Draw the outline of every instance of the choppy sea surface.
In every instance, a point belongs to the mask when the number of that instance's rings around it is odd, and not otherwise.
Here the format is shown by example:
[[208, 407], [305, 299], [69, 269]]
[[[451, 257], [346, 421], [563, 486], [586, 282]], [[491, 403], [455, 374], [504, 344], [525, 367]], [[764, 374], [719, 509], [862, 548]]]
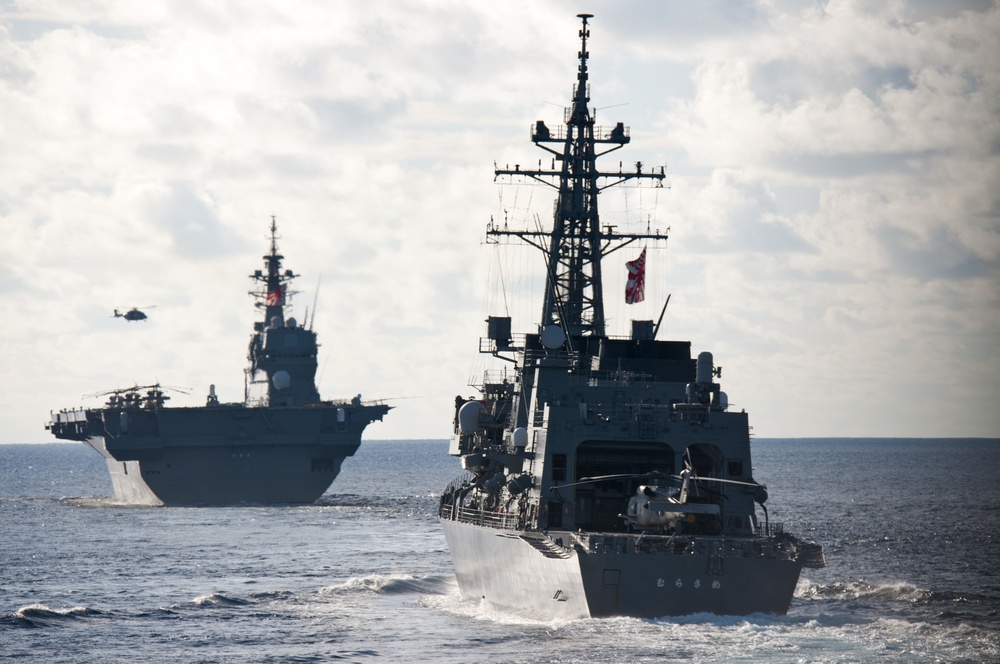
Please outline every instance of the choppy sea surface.
[[54, 662], [375, 662], [1000, 662], [1000, 440], [820, 439], [754, 439], [754, 478], [768, 485], [770, 517], [794, 533], [824, 544], [827, 568], [805, 571], [787, 616], [720, 617], [706, 614], [656, 620], [619, 618], [551, 623], [530, 621], [488, 611], [459, 597], [445, 541], [435, 515], [439, 491], [461, 470], [443, 441], [366, 441], [322, 499], [313, 506], [208, 508], [132, 507], [115, 504], [103, 459], [83, 444], [0, 445], [0, 659]]

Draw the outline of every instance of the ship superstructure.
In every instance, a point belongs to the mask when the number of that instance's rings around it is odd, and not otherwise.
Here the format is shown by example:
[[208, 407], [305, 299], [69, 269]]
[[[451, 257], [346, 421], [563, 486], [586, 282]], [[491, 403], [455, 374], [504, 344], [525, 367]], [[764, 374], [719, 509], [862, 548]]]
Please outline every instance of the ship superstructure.
[[346, 399], [322, 401], [315, 384], [318, 344], [312, 325], [284, 315], [290, 282], [298, 275], [282, 267], [283, 256], [278, 253], [276, 220], [272, 217], [269, 253], [264, 256], [264, 268], [251, 275], [256, 287], [251, 292], [265, 316], [255, 323], [250, 343], [243, 402], [221, 404], [212, 385], [203, 407], [166, 407], [167, 396], [160, 384], [108, 391], [104, 407], [54, 411], [46, 427], [58, 438], [85, 442], [106, 458], [117, 500], [128, 503], [180, 505], [226, 505], [242, 503], [311, 503], [327, 490], [339, 472], [344, 459], [356, 452], [367, 424], [382, 419], [391, 407], [381, 402], [362, 402], [360, 395]]
[[[620, 233], [599, 223], [598, 196], [603, 189], [627, 181], [660, 185], [663, 169], [601, 172], [596, 159], [630, 143], [629, 130], [622, 123], [600, 128], [589, 105], [588, 43], [590, 15], [583, 14], [577, 80], [563, 126], [552, 130], [541, 120], [532, 125], [531, 140], [554, 157], [553, 169], [496, 169], [496, 177], [529, 179], [550, 184], [557, 193], [552, 229], [516, 231], [490, 223], [488, 238], [517, 237], [542, 250], [547, 275], [540, 324], [535, 332], [513, 336], [510, 317], [491, 316], [480, 349], [512, 363], [512, 371], [486, 374], [477, 399], [457, 399], [450, 453], [460, 457], [467, 472], [442, 494], [440, 513], [462, 595], [492, 606], [546, 619], [624, 615], [650, 617], [707, 612], [726, 614], [787, 611], [802, 567], [823, 565], [822, 548], [799, 540], [766, 519], [766, 489], [753, 478], [747, 413], [730, 411], [711, 353], [691, 354], [691, 342], [656, 340], [660, 323], [633, 321], [629, 338], [607, 335], [602, 284], [602, 258], [636, 241], [663, 242], [667, 232]], [[631, 289], [641, 289], [642, 267], [637, 260]]]

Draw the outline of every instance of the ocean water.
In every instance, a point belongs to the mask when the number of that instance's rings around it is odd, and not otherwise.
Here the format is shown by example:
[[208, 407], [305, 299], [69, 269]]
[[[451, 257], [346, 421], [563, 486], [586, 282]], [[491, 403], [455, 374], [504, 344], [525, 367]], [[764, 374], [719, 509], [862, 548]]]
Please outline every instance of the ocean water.
[[827, 568], [805, 571], [787, 616], [721, 617], [703, 614], [661, 620], [611, 619], [545, 623], [492, 613], [459, 598], [444, 537], [435, 518], [438, 491], [461, 470], [443, 441], [366, 441], [319, 503], [306, 507], [156, 508], [115, 505], [103, 460], [83, 444], [0, 445], [0, 658], [36, 662], [323, 662], [996, 662], [1000, 653], [1000, 440], [785, 440], [754, 439], [754, 476], [769, 487], [771, 521], [825, 545]]

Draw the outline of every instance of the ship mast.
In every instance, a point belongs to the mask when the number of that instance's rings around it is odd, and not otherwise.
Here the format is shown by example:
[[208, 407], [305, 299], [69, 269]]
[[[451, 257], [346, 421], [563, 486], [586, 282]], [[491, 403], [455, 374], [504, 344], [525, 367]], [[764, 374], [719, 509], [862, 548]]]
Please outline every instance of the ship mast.
[[265, 326], [275, 322], [280, 326], [284, 325], [283, 307], [289, 294], [286, 284], [299, 275], [294, 275], [291, 269], [281, 273], [281, 262], [284, 257], [278, 253], [277, 244], [277, 233], [276, 218], [272, 216], [270, 243], [270, 250], [268, 254], [263, 256], [265, 263], [266, 271], [256, 270], [251, 278], [263, 284], [264, 287], [249, 293], [260, 300], [255, 305], [265, 308]]
[[[605, 320], [602, 283], [601, 260], [604, 256], [639, 239], [666, 239], [666, 232], [618, 233], [611, 227], [601, 228], [598, 211], [598, 195], [602, 190], [629, 180], [653, 180], [656, 186], [662, 186], [664, 170], [643, 172], [641, 162], [636, 162], [635, 172], [601, 172], [596, 165], [597, 158], [619, 149], [630, 142], [628, 130], [620, 121], [609, 131], [595, 126], [596, 112], [590, 109], [587, 39], [589, 14], [579, 14], [582, 21], [578, 74], [571, 106], [565, 110], [565, 129], [550, 130], [540, 119], [532, 128], [531, 139], [537, 145], [553, 155], [553, 169], [524, 170], [517, 164], [514, 169], [495, 169], [495, 176], [529, 177], [558, 190], [553, 226], [551, 232], [510, 230], [490, 224], [487, 236], [516, 236], [544, 251], [547, 268], [546, 287], [540, 328], [558, 325], [569, 339], [580, 336], [605, 336]], [[562, 145], [561, 152], [548, 144]], [[555, 161], [561, 162], [561, 168], [555, 168]]]

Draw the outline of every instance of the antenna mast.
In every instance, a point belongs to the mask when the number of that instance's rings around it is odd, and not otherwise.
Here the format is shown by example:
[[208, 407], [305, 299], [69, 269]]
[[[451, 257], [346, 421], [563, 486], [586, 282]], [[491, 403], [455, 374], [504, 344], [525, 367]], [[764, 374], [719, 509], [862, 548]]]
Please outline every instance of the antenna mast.
[[[531, 128], [531, 141], [554, 156], [554, 162], [561, 162], [561, 168], [525, 170], [519, 167], [495, 169], [495, 177], [528, 177], [558, 190], [552, 231], [514, 231], [491, 224], [487, 231], [488, 236], [516, 236], [545, 252], [548, 269], [541, 323], [541, 329], [553, 324], [562, 327], [567, 336], [606, 336], [601, 267], [602, 257], [639, 239], [666, 239], [666, 232], [640, 233], [616, 233], [612, 227], [601, 228], [598, 211], [598, 195], [602, 190], [629, 180], [651, 180], [661, 187], [665, 170], [643, 172], [641, 162], [636, 162], [635, 172], [601, 172], [596, 165], [597, 158], [621, 148], [630, 141], [629, 130], [620, 122], [610, 129], [595, 126], [596, 111], [587, 108], [590, 98], [587, 42], [589, 35], [588, 21], [593, 15], [579, 14], [582, 21], [578, 74], [571, 105], [564, 113], [565, 126], [551, 131], [540, 119]], [[549, 145], [562, 145], [559, 150]]]

